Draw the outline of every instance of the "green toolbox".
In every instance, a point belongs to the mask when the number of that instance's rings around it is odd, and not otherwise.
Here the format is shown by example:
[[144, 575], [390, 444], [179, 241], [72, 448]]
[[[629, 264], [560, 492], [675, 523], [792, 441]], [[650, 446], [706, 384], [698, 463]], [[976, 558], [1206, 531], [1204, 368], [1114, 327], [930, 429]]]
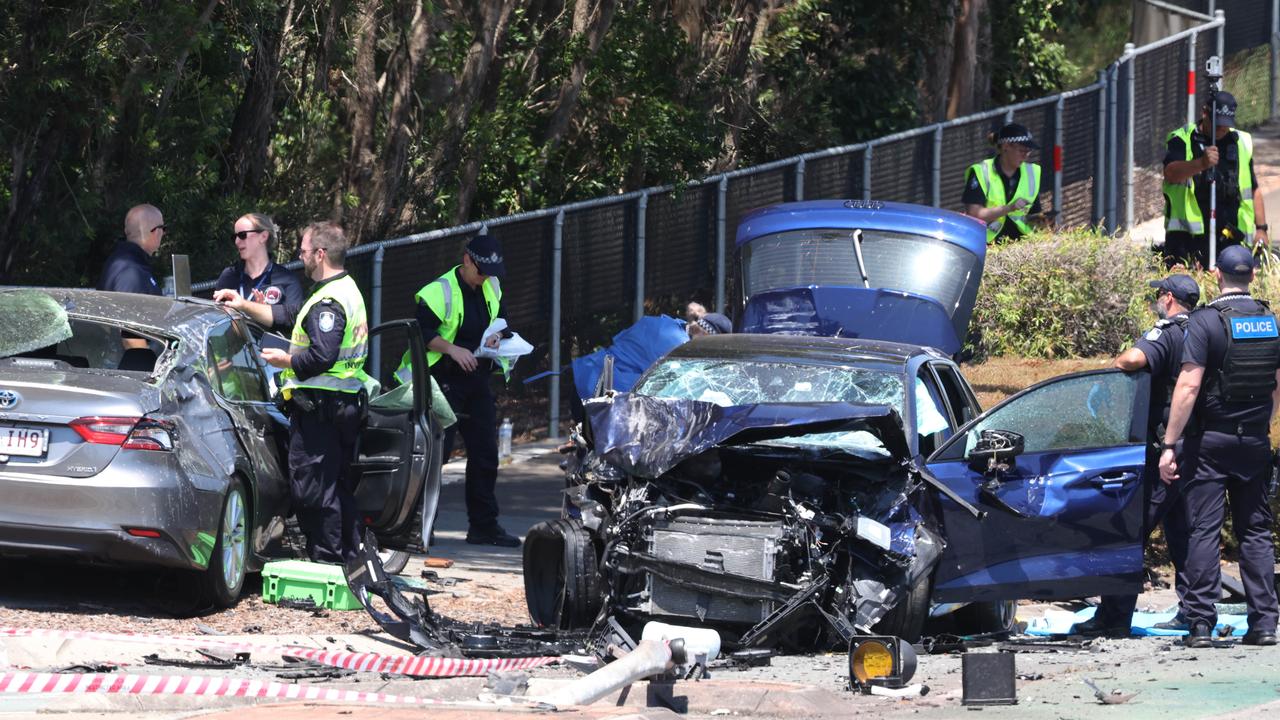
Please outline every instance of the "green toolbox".
[[267, 562], [262, 569], [262, 596], [264, 601], [277, 604], [281, 599], [302, 600], [311, 599], [316, 606], [336, 610], [359, 610], [363, 606], [348, 587], [343, 569], [340, 565], [316, 563], [302, 560], [288, 560]]

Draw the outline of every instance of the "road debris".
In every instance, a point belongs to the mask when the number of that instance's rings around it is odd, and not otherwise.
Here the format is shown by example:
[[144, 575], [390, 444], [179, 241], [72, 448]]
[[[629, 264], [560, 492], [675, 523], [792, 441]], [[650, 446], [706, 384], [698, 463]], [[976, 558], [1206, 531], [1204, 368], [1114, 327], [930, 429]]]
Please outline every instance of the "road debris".
[[1089, 678], [1082, 678], [1083, 683], [1092, 689], [1095, 697], [1099, 703], [1109, 705], [1124, 704], [1128, 702], [1141, 692], [1125, 693], [1118, 689], [1113, 689], [1109, 691], [1104, 691]]

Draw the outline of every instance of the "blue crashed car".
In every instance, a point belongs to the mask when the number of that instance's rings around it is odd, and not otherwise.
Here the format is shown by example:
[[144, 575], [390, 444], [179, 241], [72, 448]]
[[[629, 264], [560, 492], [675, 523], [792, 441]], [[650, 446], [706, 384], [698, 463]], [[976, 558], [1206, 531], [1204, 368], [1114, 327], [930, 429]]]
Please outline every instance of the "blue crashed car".
[[[1029, 388], [984, 413], [952, 357], [966, 331], [985, 252], [982, 225], [953, 213], [903, 206], [800, 202], [753, 213], [739, 230], [744, 296], [743, 334], [705, 337], [678, 346], [646, 372], [631, 392], [588, 400], [569, 465], [566, 518], [531, 528], [525, 544], [526, 597], [534, 620], [547, 626], [584, 627], [609, 617], [631, 632], [649, 620], [717, 628], [728, 646], [810, 650], [869, 633], [918, 638], [928, 618], [953, 613], [966, 631], [998, 631], [1011, 626], [1015, 598], [1051, 599], [1137, 591], [1142, 577], [1141, 504], [1149, 382], [1144, 375], [1105, 370], [1060, 377]], [[852, 261], [855, 283], [835, 265]], [[822, 283], [806, 284], [806, 267]]]

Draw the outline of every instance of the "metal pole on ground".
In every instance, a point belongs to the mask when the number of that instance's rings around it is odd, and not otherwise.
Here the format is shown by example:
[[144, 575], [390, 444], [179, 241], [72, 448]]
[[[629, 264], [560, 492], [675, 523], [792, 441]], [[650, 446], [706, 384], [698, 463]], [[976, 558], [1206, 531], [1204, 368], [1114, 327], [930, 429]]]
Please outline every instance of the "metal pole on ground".
[[1119, 187], [1119, 177], [1117, 161], [1118, 117], [1118, 104], [1119, 62], [1111, 66], [1109, 70], [1110, 78], [1108, 84], [1108, 116], [1107, 125], [1108, 131], [1107, 154], [1107, 197], [1105, 227], [1108, 234], [1113, 234], [1117, 226], [1117, 198]]
[[941, 176], [943, 145], [943, 126], [939, 124], [935, 128], [933, 136], [932, 153], [931, 186], [932, 206], [941, 207]]
[[802, 157], [797, 162], [795, 170], [795, 174], [794, 193], [796, 202], [804, 200], [805, 187], [804, 186], [806, 166], [806, 160]]
[[1065, 97], [1059, 96], [1055, 105], [1054, 120], [1054, 143], [1052, 151], [1053, 175], [1053, 206], [1054, 214], [1053, 226], [1057, 226], [1062, 217], [1063, 187], [1063, 122], [1065, 103]]
[[1108, 83], [1108, 73], [1104, 70], [1100, 70], [1097, 74], [1101, 86], [1098, 91], [1098, 106], [1095, 145], [1094, 201], [1093, 222], [1095, 226], [1101, 224], [1106, 216], [1105, 202], [1106, 174], [1106, 142]]
[[562, 269], [564, 209], [556, 213], [554, 222], [551, 291], [550, 344], [550, 369], [552, 373], [549, 384], [549, 423], [548, 438], [559, 439], [560, 399], [561, 336], [561, 307], [562, 293], [561, 289]]
[[715, 304], [717, 313], [723, 313], [725, 305], [725, 280], [726, 206], [728, 187], [728, 180], [727, 176], [722, 176], [718, 184], [716, 211], [716, 247], [715, 270]]
[[645, 310], [645, 294], [646, 226], [648, 193], [646, 192], [638, 198], [636, 211], [635, 278], [635, 290], [633, 321], [638, 322], [643, 318]]
[[1273, 0], [1271, 15], [1271, 61], [1270, 78], [1271, 82], [1270, 101], [1270, 113], [1269, 117], [1273, 119], [1280, 115], [1280, 0]]
[[1127, 232], [1132, 230], [1134, 222], [1134, 171], [1135, 99], [1135, 46], [1131, 43], [1126, 43], [1124, 55], [1126, 66], [1125, 74], [1126, 116], [1126, 146], [1124, 176], [1125, 189], [1124, 196], [1124, 227]]

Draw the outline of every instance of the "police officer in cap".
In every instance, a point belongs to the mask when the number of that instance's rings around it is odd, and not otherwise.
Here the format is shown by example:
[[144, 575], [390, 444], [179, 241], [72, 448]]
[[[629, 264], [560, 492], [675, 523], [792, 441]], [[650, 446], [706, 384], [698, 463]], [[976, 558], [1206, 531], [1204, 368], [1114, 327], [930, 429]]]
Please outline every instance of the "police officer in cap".
[[1273, 520], [1267, 497], [1270, 463], [1269, 425], [1280, 394], [1280, 339], [1276, 319], [1267, 304], [1250, 296], [1248, 288], [1254, 277], [1255, 262], [1249, 250], [1236, 244], [1220, 252], [1214, 272], [1222, 294], [1190, 315], [1180, 371], [1173, 396], [1159, 464], [1162, 482], [1181, 489], [1190, 523], [1185, 569], [1187, 588], [1182, 602], [1189, 626], [1186, 644], [1191, 647], [1209, 647], [1217, 618], [1214, 604], [1220, 596], [1219, 536], [1228, 502], [1240, 551], [1241, 575], [1247, 598], [1249, 629], [1242, 641], [1249, 645], [1275, 645], [1278, 614], [1271, 529]]
[[316, 222], [303, 229], [299, 253], [306, 275], [315, 283], [312, 293], [300, 310], [291, 313], [284, 304], [273, 305], [246, 300], [234, 289], [217, 290], [215, 299], [267, 325], [293, 325], [289, 352], [274, 348], [263, 349], [262, 358], [281, 370], [282, 395], [288, 403], [290, 419], [289, 458], [293, 509], [306, 536], [309, 556], [316, 562], [345, 563], [358, 557], [361, 521], [356, 506], [350, 466], [365, 417], [368, 389], [374, 382], [364, 371], [368, 330], [365, 303], [356, 282], [343, 270], [348, 241], [341, 227], [331, 222]]
[[[494, 320], [505, 316], [500, 279], [506, 274], [501, 247], [496, 237], [483, 233], [472, 238], [464, 250], [460, 263], [422, 288], [415, 296], [418, 320], [428, 352], [426, 357], [432, 373], [459, 421], [446, 432], [444, 457], [448, 459], [456, 433], [461, 435], [467, 454], [465, 498], [469, 525], [467, 543], [518, 548], [520, 540], [506, 532], [498, 523], [499, 507], [495, 492], [498, 466], [497, 429], [495, 402], [489, 385], [494, 361], [475, 357], [473, 350], [485, 345], [496, 347], [501, 336], [484, 334]], [[403, 383], [409, 375], [409, 362], [407, 354], [396, 375]], [[499, 363], [504, 374], [509, 370], [508, 362]]]
[[1016, 123], [1010, 123], [1001, 128], [994, 140], [997, 148], [996, 155], [969, 167], [966, 173], [966, 182], [961, 201], [965, 207], [965, 213], [987, 224], [987, 242], [992, 243], [1019, 239], [1032, 229], [1027, 216], [1040, 214], [1041, 167], [1027, 161], [1031, 151], [1039, 147], [1026, 127]]
[[[1155, 325], [1115, 360], [1114, 366], [1129, 372], [1147, 370], [1151, 375], [1151, 400], [1148, 421], [1148, 435], [1153, 441], [1147, 456], [1144, 491], [1147, 500], [1144, 527], [1146, 537], [1162, 523], [1168, 549], [1175, 569], [1175, 586], [1181, 599], [1185, 590], [1186, 518], [1179, 487], [1168, 487], [1158, 479], [1159, 444], [1168, 419], [1169, 401], [1181, 369], [1185, 334], [1190, 312], [1198, 304], [1200, 291], [1194, 279], [1183, 273], [1148, 283], [1157, 291], [1152, 307], [1159, 319]], [[1127, 637], [1130, 633], [1132, 617], [1137, 601], [1137, 595], [1103, 596], [1093, 618], [1074, 627], [1077, 634]], [[1177, 618], [1156, 625], [1164, 629], [1184, 629], [1181, 609]]]

